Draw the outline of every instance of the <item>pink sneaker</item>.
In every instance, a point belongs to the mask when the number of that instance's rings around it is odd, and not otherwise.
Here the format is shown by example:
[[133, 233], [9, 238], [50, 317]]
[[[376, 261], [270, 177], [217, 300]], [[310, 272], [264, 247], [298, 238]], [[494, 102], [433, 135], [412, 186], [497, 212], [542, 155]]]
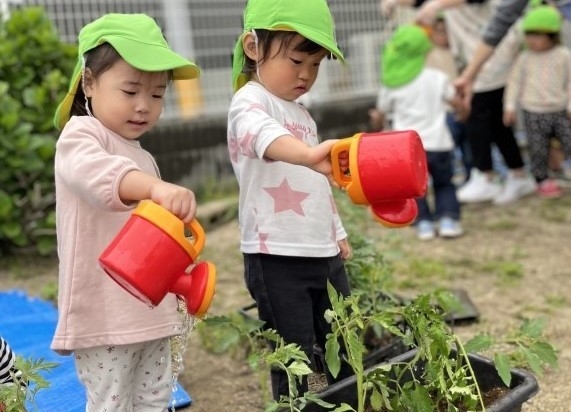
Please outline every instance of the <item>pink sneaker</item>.
[[548, 199], [557, 198], [562, 195], [562, 191], [556, 182], [552, 179], [547, 179], [539, 183], [537, 191], [538, 195], [542, 198]]

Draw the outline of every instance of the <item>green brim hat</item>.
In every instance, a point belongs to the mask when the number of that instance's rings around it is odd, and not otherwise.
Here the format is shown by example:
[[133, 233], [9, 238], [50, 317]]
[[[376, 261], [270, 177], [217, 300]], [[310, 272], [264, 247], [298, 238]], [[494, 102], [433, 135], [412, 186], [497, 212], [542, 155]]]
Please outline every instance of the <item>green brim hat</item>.
[[424, 66], [427, 53], [431, 50], [432, 44], [425, 30], [417, 25], [403, 25], [396, 30], [383, 48], [381, 66], [381, 83], [388, 87], [398, 87], [406, 84], [410, 82], [419, 75]]
[[108, 14], [86, 25], [79, 33], [78, 61], [72, 75], [68, 92], [56, 110], [54, 121], [55, 127], [61, 130], [70, 117], [70, 112], [77, 89], [81, 78], [84, 54], [89, 51], [104, 43], [109, 43], [127, 63], [139, 70], [149, 72], [173, 71], [173, 80], [190, 79], [199, 77], [200, 71], [197, 65], [176, 53], [171, 49], [163, 36], [160, 28], [152, 18], [144, 14]]
[[294, 31], [309, 40], [323, 47], [333, 54], [339, 60], [344, 62], [344, 56], [336, 44], [333, 19], [327, 4], [326, 0], [249, 0], [244, 11], [244, 31], [238, 40], [234, 49], [233, 57], [232, 83], [235, 92], [248, 81], [248, 75], [242, 73], [246, 59], [242, 44], [243, 36], [254, 29]]
[[522, 28], [524, 32], [558, 33], [560, 31], [562, 23], [562, 17], [556, 8], [546, 5], [544, 6], [537, 6], [532, 8], [527, 12], [522, 21]]

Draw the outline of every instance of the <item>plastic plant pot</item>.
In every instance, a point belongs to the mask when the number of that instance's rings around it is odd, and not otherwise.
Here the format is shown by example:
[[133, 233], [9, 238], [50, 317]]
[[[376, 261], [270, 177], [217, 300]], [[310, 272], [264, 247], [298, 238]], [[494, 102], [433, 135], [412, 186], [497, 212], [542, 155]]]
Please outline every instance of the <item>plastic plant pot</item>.
[[[520, 412], [524, 403], [538, 393], [539, 387], [536, 378], [528, 371], [512, 368], [511, 373], [512, 378], [510, 387], [506, 394], [485, 407], [487, 412]], [[356, 378], [353, 376], [329, 386], [317, 394], [320, 399], [338, 405], [345, 402], [355, 408], [357, 403]], [[505, 388], [505, 387], [491, 360], [475, 354], [469, 354], [469, 358], [481, 391], [485, 391], [497, 387]], [[393, 358], [388, 362], [408, 362], [415, 357], [416, 349]], [[305, 407], [304, 412], [318, 412], [324, 409], [314, 403], [310, 403]], [[421, 363], [418, 370], [422, 370]]]

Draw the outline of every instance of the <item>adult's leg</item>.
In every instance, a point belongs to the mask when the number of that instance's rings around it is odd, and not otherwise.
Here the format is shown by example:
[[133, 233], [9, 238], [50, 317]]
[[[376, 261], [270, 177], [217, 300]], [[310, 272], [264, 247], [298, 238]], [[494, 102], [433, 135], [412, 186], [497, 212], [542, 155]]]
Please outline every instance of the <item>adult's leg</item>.
[[471, 148], [473, 166], [483, 172], [492, 172], [491, 144], [492, 140], [491, 129], [491, 114], [488, 109], [490, 97], [489, 91], [480, 93], [474, 93], [471, 104], [471, 112], [466, 122], [466, 135]]
[[504, 125], [503, 120], [503, 101], [504, 87], [487, 93], [487, 106], [489, 113], [489, 118], [491, 127], [490, 131], [493, 141], [497, 146], [504, 159], [507, 166], [511, 170], [523, 168], [524, 164], [522, 159], [521, 152], [514, 134], [512, 128]]

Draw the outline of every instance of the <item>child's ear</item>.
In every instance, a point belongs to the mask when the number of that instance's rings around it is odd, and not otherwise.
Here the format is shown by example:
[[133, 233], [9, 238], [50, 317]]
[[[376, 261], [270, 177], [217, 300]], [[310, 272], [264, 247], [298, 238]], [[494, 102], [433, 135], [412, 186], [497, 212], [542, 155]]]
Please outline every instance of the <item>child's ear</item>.
[[250, 31], [243, 36], [242, 41], [242, 45], [246, 56], [255, 61], [258, 61], [258, 56], [257, 43], [254, 35]]

